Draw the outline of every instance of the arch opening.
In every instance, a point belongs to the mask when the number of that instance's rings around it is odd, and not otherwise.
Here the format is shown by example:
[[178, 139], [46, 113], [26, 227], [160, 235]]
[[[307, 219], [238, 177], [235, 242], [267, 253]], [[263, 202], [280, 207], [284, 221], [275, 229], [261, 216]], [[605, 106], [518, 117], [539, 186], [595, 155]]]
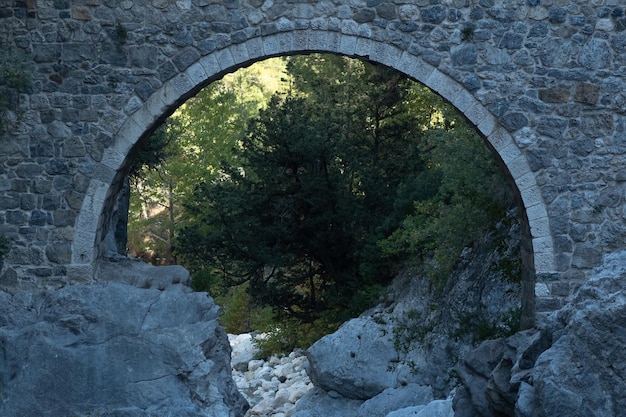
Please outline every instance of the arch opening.
[[104, 242], [114, 198], [122, 184], [128, 162], [128, 157], [135, 144], [150, 133], [183, 102], [204, 87], [225, 74], [260, 60], [278, 56], [324, 52], [362, 59], [391, 67], [429, 88], [449, 102], [475, 126], [507, 171], [517, 198], [524, 233], [522, 327], [530, 327], [534, 322], [534, 280], [537, 273], [553, 273], [554, 256], [546, 209], [533, 174], [526, 160], [508, 133], [486, 109], [460, 84], [419, 58], [395, 47], [368, 39], [342, 34], [309, 30], [290, 33], [286, 32], [250, 40], [215, 52], [204, 57], [167, 82], [130, 115], [117, 133], [114, 146], [107, 150], [99, 168], [92, 179], [75, 227], [70, 274], [93, 276], [93, 264], [104, 252]]

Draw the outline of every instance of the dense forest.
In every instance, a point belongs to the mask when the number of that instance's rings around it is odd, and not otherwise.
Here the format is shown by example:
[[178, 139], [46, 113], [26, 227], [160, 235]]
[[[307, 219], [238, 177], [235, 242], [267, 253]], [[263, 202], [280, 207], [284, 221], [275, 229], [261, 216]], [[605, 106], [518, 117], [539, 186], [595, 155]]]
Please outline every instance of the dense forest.
[[389, 68], [337, 56], [318, 54], [266, 60], [214, 82], [186, 103], [151, 136], [141, 143], [131, 173], [132, 194], [129, 227], [129, 252], [157, 264], [180, 263], [191, 271], [195, 289], [209, 292], [224, 308], [224, 323], [230, 333], [257, 330], [271, 334], [264, 347], [273, 351], [303, 346], [374, 304], [387, 283], [403, 268], [420, 267], [435, 289], [442, 287], [463, 248], [501, 219], [513, 198], [498, 164], [473, 128], [438, 96]]

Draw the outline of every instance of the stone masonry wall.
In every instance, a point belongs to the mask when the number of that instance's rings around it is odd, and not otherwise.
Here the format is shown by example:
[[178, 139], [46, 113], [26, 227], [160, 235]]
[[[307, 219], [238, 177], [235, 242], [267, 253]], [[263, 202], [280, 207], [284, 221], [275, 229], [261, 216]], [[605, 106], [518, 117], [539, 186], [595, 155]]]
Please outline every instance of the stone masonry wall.
[[530, 269], [537, 273], [538, 308], [553, 309], [582, 282], [604, 254], [626, 247], [624, 190], [626, 178], [626, 10], [621, 0], [329, 0], [317, 2], [288, 0], [0, 0], [0, 56], [21, 56], [24, 60], [23, 72], [32, 74], [32, 83], [17, 94], [0, 74], [0, 86], [10, 105], [3, 112], [3, 130], [0, 137], [0, 233], [12, 240], [0, 273], [0, 288], [11, 290], [52, 287], [93, 279], [95, 261], [101, 254], [114, 198], [124, 173], [126, 157], [134, 145], [188, 97], [226, 72], [266, 57], [310, 51], [325, 51], [363, 57], [398, 69], [445, 97], [476, 125], [514, 180], [530, 231]]

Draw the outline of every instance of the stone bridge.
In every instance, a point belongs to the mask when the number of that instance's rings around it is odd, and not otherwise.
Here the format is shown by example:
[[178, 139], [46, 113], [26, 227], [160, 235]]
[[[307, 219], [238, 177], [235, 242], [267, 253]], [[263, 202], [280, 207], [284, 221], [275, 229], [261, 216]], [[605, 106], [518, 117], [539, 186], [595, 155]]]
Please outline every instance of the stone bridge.
[[395, 68], [447, 99], [475, 126], [504, 167], [516, 191], [525, 233], [523, 308], [528, 319], [537, 310], [555, 309], [587, 276], [603, 255], [626, 247], [624, 186], [626, 179], [626, 16], [622, 0], [329, 0], [316, 2], [291, 0], [0, 0], [0, 55], [22, 63], [19, 70], [32, 77], [29, 86], [17, 92], [3, 79], [3, 93], [11, 99], [3, 112], [3, 131], [0, 140], [0, 233], [12, 240], [0, 274], [0, 287], [7, 290], [51, 288], [94, 279], [96, 261], [106, 252], [105, 238], [116, 198], [132, 148], [185, 100], [226, 73], [268, 57], [320, 51], [361, 58]]

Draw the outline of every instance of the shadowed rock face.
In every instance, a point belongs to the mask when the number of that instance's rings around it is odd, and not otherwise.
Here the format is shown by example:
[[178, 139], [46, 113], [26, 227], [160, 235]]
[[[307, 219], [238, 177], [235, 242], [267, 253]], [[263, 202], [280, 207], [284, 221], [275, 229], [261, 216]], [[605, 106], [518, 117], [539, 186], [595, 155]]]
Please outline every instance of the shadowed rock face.
[[505, 339], [487, 341], [465, 358], [458, 371], [464, 386], [457, 394], [455, 405], [458, 417], [493, 417], [506, 416], [527, 417], [615, 417], [624, 415], [626, 384], [626, 330], [624, 326], [626, 322], [626, 251], [606, 255], [603, 264], [579, 290], [570, 303], [548, 317], [540, 330], [530, 330]]
[[[394, 282], [382, 303], [358, 317], [345, 323], [334, 333], [323, 337], [307, 350], [309, 376], [316, 387], [305, 395], [296, 405], [296, 417], [453, 417], [452, 399], [444, 400], [458, 384], [453, 369], [459, 361], [475, 348], [477, 341], [506, 330], [506, 320], [520, 305], [520, 284], [513, 279], [515, 269], [503, 268], [512, 260], [519, 259], [520, 247], [519, 230], [515, 222], [506, 227], [500, 227], [496, 233], [486, 235], [471, 249], [465, 250], [455, 271], [451, 274], [443, 288], [435, 289], [431, 280], [418, 274], [401, 274]], [[484, 367], [492, 370], [502, 356], [488, 364]]]
[[187, 416], [243, 416], [247, 405], [232, 381], [230, 365], [230, 347], [225, 333], [218, 323], [219, 309], [205, 293], [194, 293], [183, 285], [175, 284], [161, 290], [154, 288], [140, 288], [121, 283], [110, 283], [68, 286], [58, 290], [45, 292], [23, 292], [12, 296], [6, 293], [0, 293], [0, 391], [2, 395], [0, 416], [51, 416], [88, 415], [133, 417], [164, 415]]

